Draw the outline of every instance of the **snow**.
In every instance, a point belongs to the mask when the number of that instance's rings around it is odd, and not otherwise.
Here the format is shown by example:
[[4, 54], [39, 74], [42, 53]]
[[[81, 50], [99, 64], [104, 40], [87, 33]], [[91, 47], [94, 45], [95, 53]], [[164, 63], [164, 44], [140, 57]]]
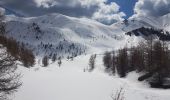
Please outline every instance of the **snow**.
[[[35, 54], [44, 56], [44, 54], [47, 54], [56, 53], [65, 55], [65, 50], [66, 52], [70, 44], [74, 43], [75, 45], [88, 53], [92, 52], [94, 52], [90, 50], [97, 49], [101, 48], [99, 49], [105, 50], [110, 49], [114, 49], [118, 48], [124, 44], [125, 44], [125, 36], [124, 32], [120, 29], [116, 30], [109, 26], [100, 23], [96, 21], [85, 18], [78, 18], [70, 17], [60, 14], [54, 14], [56, 13], [51, 14], [37, 17], [24, 18], [12, 16], [7, 16], [6, 22], [7, 32], [7, 36], [15, 39], [20, 42], [22, 42], [25, 44], [34, 51]], [[59, 51], [58, 52], [55, 48], [62, 42], [62, 43], [65, 47], [63, 52]], [[46, 50], [43, 48], [41, 43], [46, 44], [52, 44], [53, 46], [50, 50]], [[40, 31], [36, 30], [37, 26], [39, 27]], [[38, 39], [35, 37], [39, 37]]]
[[[37, 17], [25, 18], [18, 17], [12, 16], [8, 16], [6, 20], [7, 28], [7, 36], [12, 37], [18, 41], [28, 44], [30, 48], [34, 50], [37, 55], [43, 55], [49, 53], [54, 52], [58, 54], [67, 54], [64, 52], [54, 50], [56, 49], [51, 49], [45, 50], [40, 46], [41, 42], [46, 43], [53, 44], [56, 48], [60, 42], [67, 48], [70, 44], [75, 43], [78, 47], [82, 47], [83, 49], [87, 50], [86, 53], [81, 55], [77, 57], [72, 61], [68, 61], [63, 58], [61, 67], [59, 67], [57, 63], [51, 63], [47, 68], [41, 67], [41, 63], [36, 63], [35, 67], [30, 69], [25, 68], [20, 65], [18, 71], [22, 73], [23, 75], [22, 79], [23, 85], [14, 96], [14, 100], [112, 100], [111, 95], [116, 93], [116, 91], [122, 87], [124, 88], [125, 95], [125, 100], [169, 100], [170, 96], [170, 90], [156, 89], [151, 89], [146, 82], [138, 82], [137, 79], [140, 73], [133, 72], [129, 73], [126, 78], [120, 78], [116, 75], [117, 76], [109, 76], [108, 73], [105, 73], [102, 61], [102, 55], [104, 51], [109, 51], [127, 46], [135, 45], [140, 41], [144, 40], [142, 36], [137, 37], [125, 35], [125, 33], [142, 27], [152, 27], [158, 29], [160, 28], [165, 30], [170, 31], [169, 15], [166, 15], [159, 18], [146, 17], [142, 16], [134, 19], [129, 19], [127, 26], [125, 23], [121, 22], [116, 23], [110, 26], [107, 26], [95, 21], [85, 18], [76, 18], [70, 17], [56, 13]], [[96, 67], [93, 72], [84, 71], [88, 66], [88, 62], [90, 55], [96, 53], [100, 55], [97, 55]], [[35, 30], [33, 26], [33, 22], [40, 27], [41, 31], [40, 33]], [[37, 40], [36, 38], [37, 34], [41, 38]], [[39, 62], [43, 58], [37, 58]], [[64, 42], [62, 41], [67, 40]]]
[[[128, 19], [128, 23], [126, 24], [123, 22], [118, 22], [110, 26], [105, 25], [90, 19], [84, 18], [77, 18], [66, 16], [61, 14], [53, 13], [54, 14], [43, 15], [45, 16], [33, 17], [26, 18], [11, 16], [7, 16], [6, 22], [7, 32], [7, 36], [12, 37], [18, 41], [28, 45], [26, 46], [30, 48], [34, 51], [35, 55], [42, 56], [46, 55], [55, 54], [53, 53], [62, 54], [59, 56], [63, 56], [63, 55], [67, 56], [70, 54], [66, 51], [69, 51], [69, 46], [73, 43], [85, 53], [91, 53], [95, 52], [94, 49], [101, 49], [101, 51], [103, 51], [121, 48], [125, 46], [138, 43], [138, 41], [140, 41], [142, 37], [132, 37], [125, 35], [125, 33], [142, 27], [151, 27], [157, 29], [161, 29], [169, 31], [170, 30], [169, 15], [166, 15], [159, 18], [150, 17], [150, 16], [147, 17], [141, 16], [137, 18], [132, 18]], [[53, 47], [47, 50], [41, 45], [43, 44], [51, 44], [54, 46]], [[56, 50], [56, 46], [57, 48], [60, 44], [65, 46], [63, 51]], [[38, 26], [40, 30], [40, 32], [37, 31], [36, 28]], [[35, 37], [39, 37], [38, 39]], [[35, 25], [32, 24], [34, 23]]]
[[126, 24], [123, 22], [119, 22], [115, 23], [112, 25], [110, 26], [115, 30], [119, 30], [119, 32], [121, 28], [124, 32], [129, 32], [136, 29], [143, 27], [149, 28], [160, 29], [167, 31], [170, 31], [170, 20], [169, 22], [170, 17], [170, 13], [168, 14], [167, 14], [163, 16], [159, 17], [149, 16], [145, 16], [131, 17], [128, 19], [128, 23]]
[[23, 85], [18, 91], [15, 95], [14, 100], [112, 100], [111, 95], [117, 93], [115, 92], [123, 86], [125, 95], [124, 93], [125, 100], [137, 100], [135, 99], [142, 100], [169, 100], [170, 96], [169, 91], [170, 93], [170, 90], [152, 89], [144, 82], [138, 82], [136, 78], [140, 75], [135, 72], [130, 73], [126, 78], [120, 78], [116, 76], [110, 76], [106, 73], [104, 71], [103, 65], [101, 59], [102, 61], [102, 55], [97, 55], [96, 67], [94, 71], [92, 72], [84, 71], [88, 66], [88, 59], [90, 58], [90, 55], [80, 56], [76, 58], [72, 61], [63, 60], [62, 66], [60, 67], [55, 63], [50, 64], [49, 66], [45, 68], [38, 65], [37, 64], [35, 68], [27, 69], [23, 67], [19, 67], [19, 71], [22, 72], [23, 76], [21, 80], [22, 82], [23, 80]]
[[166, 30], [170, 32], [170, 23], [169, 18], [170, 20], [170, 14], [166, 14], [168, 15], [165, 15], [159, 18], [161, 20], [161, 24], [164, 30]]

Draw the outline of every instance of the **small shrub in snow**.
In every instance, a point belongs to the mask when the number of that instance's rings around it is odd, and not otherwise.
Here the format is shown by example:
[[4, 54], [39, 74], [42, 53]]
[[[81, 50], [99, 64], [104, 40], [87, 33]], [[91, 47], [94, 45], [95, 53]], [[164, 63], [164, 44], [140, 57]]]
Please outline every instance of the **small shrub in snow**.
[[115, 96], [113, 93], [111, 96], [112, 100], [124, 100], [124, 92], [123, 88], [119, 88], [121, 89], [117, 90]]
[[62, 63], [61, 58], [60, 56], [58, 59], [58, 63], [59, 67], [60, 67]]

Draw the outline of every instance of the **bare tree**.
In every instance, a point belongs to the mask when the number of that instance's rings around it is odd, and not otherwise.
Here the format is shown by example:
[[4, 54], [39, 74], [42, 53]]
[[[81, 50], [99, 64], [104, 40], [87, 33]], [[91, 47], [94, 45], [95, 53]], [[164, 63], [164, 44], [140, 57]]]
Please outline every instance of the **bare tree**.
[[166, 48], [165, 49], [166, 45], [162, 42], [160, 41], [156, 41], [153, 46], [153, 65], [151, 69], [151, 70], [154, 75], [152, 80], [151, 81], [151, 86], [154, 87], [164, 87], [164, 85], [163, 85], [166, 78], [169, 77], [169, 66], [168, 62], [169, 58], [167, 55], [168, 55], [167, 51], [168, 52]]
[[124, 91], [122, 87], [118, 90], [117, 89], [115, 96], [113, 93], [111, 96], [112, 100], [124, 100]]
[[128, 57], [127, 48], [123, 48], [122, 50], [121, 48], [118, 52], [117, 61], [117, 67], [116, 65], [117, 71], [120, 77], [125, 77], [128, 71], [129, 71], [128, 67], [129, 69], [128, 65], [129, 61], [128, 62]]
[[145, 57], [147, 58], [146, 62], [147, 60], [147, 67], [146, 67], [148, 71], [152, 71], [151, 70], [153, 63], [153, 43], [154, 43], [153, 39], [153, 35], [151, 35], [147, 38], [149, 38], [147, 42], [147, 52], [146, 52], [148, 56], [149, 57]]
[[15, 58], [8, 54], [4, 49], [3, 47], [3, 50], [1, 46], [0, 48], [1, 52], [0, 53], [0, 100], [6, 100], [8, 99], [8, 95], [9, 95], [15, 92], [20, 87], [22, 83], [20, 81], [19, 83], [20, 74], [16, 74], [15, 72], [17, 68], [15, 61], [16, 61]]
[[30, 50], [24, 47], [20, 47], [20, 51], [19, 56], [21, 57], [18, 59], [22, 62], [25, 67], [30, 68], [28, 67], [33, 67], [35, 63], [35, 57], [32, 51], [33, 50]]
[[52, 60], [54, 62], [55, 62], [57, 58], [55, 53], [54, 55], [53, 53]]
[[137, 70], [138, 72], [142, 72], [140, 71], [144, 70], [144, 65], [145, 67], [144, 62], [144, 54], [143, 50], [140, 49], [140, 47], [132, 47], [129, 55], [130, 57], [130, 65], [129, 69], [130, 71]]
[[58, 59], [58, 63], [59, 67], [60, 67], [62, 63], [61, 58], [60, 56]]
[[46, 56], [44, 56], [43, 60], [42, 58], [42, 63], [44, 67], [47, 67], [49, 63], [49, 58]]
[[108, 72], [112, 72], [112, 74], [115, 74], [116, 58], [114, 51], [112, 52], [106, 52], [104, 53], [103, 62], [105, 67], [105, 71]]
[[111, 66], [112, 74], [115, 74], [116, 70], [116, 56], [114, 51], [112, 51], [112, 57], [111, 61], [112, 67]]
[[89, 71], [91, 71], [95, 68], [95, 64], [96, 54], [93, 55], [92, 54], [89, 60]]
[[110, 69], [108, 70], [110, 70], [112, 66], [112, 57], [110, 52], [105, 52], [103, 59], [104, 66], [106, 67], [106, 70]]

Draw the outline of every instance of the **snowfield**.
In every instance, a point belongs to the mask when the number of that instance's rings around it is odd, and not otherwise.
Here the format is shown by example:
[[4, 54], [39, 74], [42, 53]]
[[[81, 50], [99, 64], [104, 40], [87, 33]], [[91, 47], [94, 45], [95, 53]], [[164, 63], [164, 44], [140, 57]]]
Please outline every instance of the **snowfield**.
[[110, 76], [106, 73], [104, 71], [103, 65], [101, 59], [102, 61], [102, 57], [101, 55], [97, 55], [96, 67], [94, 71], [92, 72], [84, 71], [88, 66], [88, 60], [90, 57], [90, 55], [83, 55], [76, 58], [72, 61], [63, 60], [62, 62], [62, 66], [60, 67], [55, 63], [52, 64], [46, 68], [40, 67], [40, 65], [36, 65], [34, 68], [28, 69], [21, 66], [20, 65], [19, 70], [23, 75], [21, 81], [23, 81], [23, 85], [18, 91], [15, 95], [14, 100], [112, 100], [111, 95], [114, 95], [118, 89], [119, 90], [122, 86], [124, 89], [124, 96], [125, 100], [169, 100], [170, 96], [170, 90], [152, 89], [145, 83], [138, 82], [137, 79], [138, 74], [134, 72], [130, 73], [125, 79], [118, 78], [117, 76]]

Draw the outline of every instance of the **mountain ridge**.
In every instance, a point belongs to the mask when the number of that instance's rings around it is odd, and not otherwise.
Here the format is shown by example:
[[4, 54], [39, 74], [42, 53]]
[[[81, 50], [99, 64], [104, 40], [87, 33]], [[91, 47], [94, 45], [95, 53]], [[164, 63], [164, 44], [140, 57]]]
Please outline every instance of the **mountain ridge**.
[[[163, 16], [159, 18], [150, 17], [146, 17], [142, 16], [137, 18], [130, 18], [127, 20], [122, 21], [124, 22], [118, 22], [111, 25], [105, 25], [96, 21], [86, 18], [77, 18], [71, 17], [57, 13], [53, 13], [51, 14], [35, 17], [30, 17], [28, 18], [12, 16], [7, 16], [6, 20], [6, 24], [7, 36], [15, 39], [20, 42], [25, 44], [34, 51], [36, 55], [42, 55], [40, 56], [49, 55], [56, 55], [64, 57], [69, 56], [75, 56], [88, 53], [89, 52], [93, 53], [96, 52], [100, 52], [115, 49], [117, 49], [129, 44], [130, 45], [134, 43], [135, 44], [139, 41], [144, 38], [140, 37], [130, 36], [124, 33], [126, 33], [131, 32], [137, 29], [139, 29], [143, 27], [157, 29], [155, 30], [160, 29], [166, 31], [170, 31], [168, 20], [170, 19], [170, 16], [168, 15]], [[74, 50], [71, 46], [73, 46], [74, 44]], [[71, 47], [73, 50], [70, 51]]]
[[[35, 54], [44, 56], [45, 55], [61, 54], [60, 56], [64, 56], [64, 54], [68, 54], [69, 56], [74, 56], [82, 54], [84, 54], [87, 52], [93, 52], [99, 49], [105, 49], [105, 50], [114, 48], [115, 45], [119, 44], [118, 41], [124, 41], [122, 32], [118, 32], [119, 34], [115, 31], [111, 27], [89, 19], [83, 18], [76, 18], [70, 17], [60, 14], [53, 14], [55, 13], [47, 15], [37, 17], [23, 18], [12, 16], [7, 16], [6, 21], [6, 25], [7, 37], [11, 37], [20, 42], [27, 45], [27, 47], [28, 47], [35, 51]], [[74, 50], [70, 51], [70, 47], [74, 44]], [[59, 48], [63, 50], [58, 50]]]

